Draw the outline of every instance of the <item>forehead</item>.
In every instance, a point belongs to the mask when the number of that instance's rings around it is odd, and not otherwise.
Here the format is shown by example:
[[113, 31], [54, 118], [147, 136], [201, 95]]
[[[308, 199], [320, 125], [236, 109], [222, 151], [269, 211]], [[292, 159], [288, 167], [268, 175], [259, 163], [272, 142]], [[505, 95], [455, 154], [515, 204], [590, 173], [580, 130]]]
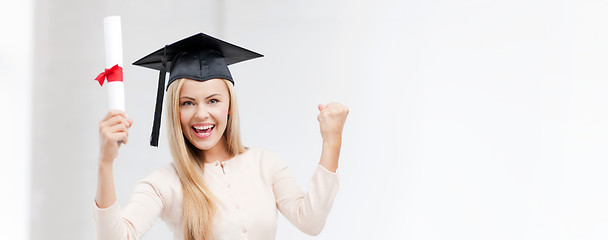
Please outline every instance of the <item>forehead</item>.
[[199, 96], [207, 97], [209, 95], [213, 94], [228, 95], [228, 90], [224, 79], [213, 79], [205, 81], [199, 81], [187, 79], [184, 83], [181, 89], [180, 93], [180, 97], [187, 95], [192, 97]]

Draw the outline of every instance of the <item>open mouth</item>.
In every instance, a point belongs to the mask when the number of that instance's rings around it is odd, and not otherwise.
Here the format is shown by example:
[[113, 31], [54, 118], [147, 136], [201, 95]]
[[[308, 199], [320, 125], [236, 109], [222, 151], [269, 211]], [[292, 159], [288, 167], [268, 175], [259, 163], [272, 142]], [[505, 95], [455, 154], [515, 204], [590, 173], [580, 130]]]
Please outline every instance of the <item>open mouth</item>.
[[194, 126], [192, 127], [196, 134], [200, 136], [198, 137], [205, 137], [209, 136], [213, 129], [214, 129], [215, 125], [211, 124], [212, 125]]

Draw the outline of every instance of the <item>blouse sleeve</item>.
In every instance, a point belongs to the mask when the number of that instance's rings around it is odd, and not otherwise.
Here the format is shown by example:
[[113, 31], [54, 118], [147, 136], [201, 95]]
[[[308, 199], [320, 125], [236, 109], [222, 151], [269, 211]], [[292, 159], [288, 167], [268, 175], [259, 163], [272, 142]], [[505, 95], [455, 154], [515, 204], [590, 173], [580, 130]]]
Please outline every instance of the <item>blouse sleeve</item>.
[[318, 165], [313, 175], [308, 187], [308, 192], [304, 193], [297, 184], [292, 174], [285, 163], [274, 156], [275, 160], [273, 164], [274, 168], [272, 180], [276, 204], [281, 213], [294, 225], [303, 232], [310, 235], [317, 235], [322, 231], [338, 190], [338, 178], [337, 174], [327, 170], [320, 165]]
[[130, 200], [124, 209], [116, 202], [109, 207], [103, 209], [94, 204], [93, 214], [95, 222], [97, 240], [135, 240], [141, 238], [149, 229], [160, 215], [165, 202], [162, 196], [152, 183], [155, 174], [152, 175], [138, 183]]

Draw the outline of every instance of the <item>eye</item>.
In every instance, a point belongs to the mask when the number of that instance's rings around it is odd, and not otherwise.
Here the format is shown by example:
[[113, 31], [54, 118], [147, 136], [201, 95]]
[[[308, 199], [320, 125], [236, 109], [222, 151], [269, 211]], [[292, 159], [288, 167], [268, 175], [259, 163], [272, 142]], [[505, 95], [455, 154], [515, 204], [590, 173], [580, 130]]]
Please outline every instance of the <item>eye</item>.
[[215, 99], [211, 99], [210, 101], [209, 99], [209, 104], [214, 104], [219, 102], [219, 100]]
[[189, 106], [194, 105], [194, 103], [190, 101], [185, 101], [180, 104], [183, 106]]

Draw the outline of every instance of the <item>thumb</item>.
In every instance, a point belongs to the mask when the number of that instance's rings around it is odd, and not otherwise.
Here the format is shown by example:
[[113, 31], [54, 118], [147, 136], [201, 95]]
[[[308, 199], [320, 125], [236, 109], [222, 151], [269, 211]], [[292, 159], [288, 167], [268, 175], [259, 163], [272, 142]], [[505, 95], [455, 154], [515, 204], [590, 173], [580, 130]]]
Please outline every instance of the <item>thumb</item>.
[[318, 107], [319, 111], [321, 111], [326, 108], [326, 105], [322, 104], [319, 104]]

